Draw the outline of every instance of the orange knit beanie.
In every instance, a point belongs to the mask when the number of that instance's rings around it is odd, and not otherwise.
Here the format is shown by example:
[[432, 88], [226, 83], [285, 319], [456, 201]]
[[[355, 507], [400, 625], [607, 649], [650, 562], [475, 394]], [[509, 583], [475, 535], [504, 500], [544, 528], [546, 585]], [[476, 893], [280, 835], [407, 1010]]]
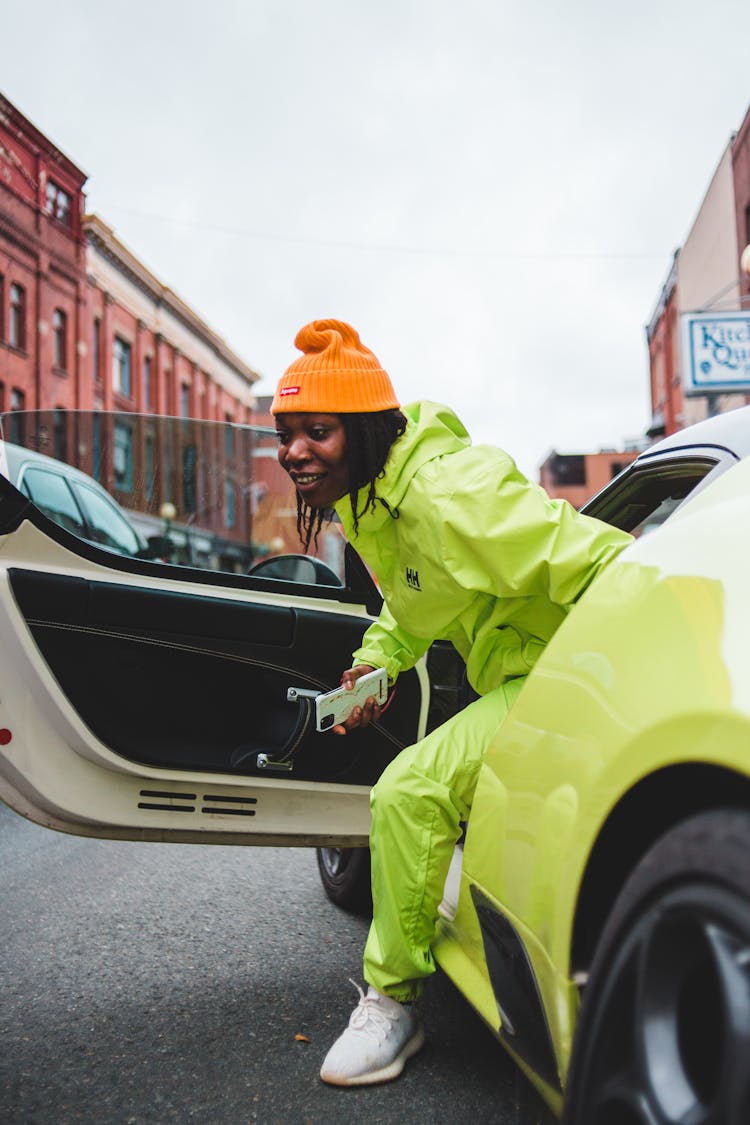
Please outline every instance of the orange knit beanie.
[[399, 404], [389, 377], [373, 353], [361, 343], [358, 333], [346, 323], [331, 319], [313, 321], [300, 330], [295, 339], [295, 346], [304, 353], [290, 365], [279, 381], [270, 413], [369, 413], [396, 408]]

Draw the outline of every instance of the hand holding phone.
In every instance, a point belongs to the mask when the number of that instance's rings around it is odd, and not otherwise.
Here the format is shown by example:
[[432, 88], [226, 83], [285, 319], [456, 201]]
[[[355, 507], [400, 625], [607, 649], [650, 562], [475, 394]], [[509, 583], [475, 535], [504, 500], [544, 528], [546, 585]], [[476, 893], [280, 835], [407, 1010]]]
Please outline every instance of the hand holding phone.
[[316, 713], [316, 730], [325, 731], [345, 722], [355, 707], [361, 707], [369, 697], [373, 697], [381, 707], [386, 701], [388, 692], [386, 669], [376, 669], [371, 672], [359, 677], [350, 689], [342, 685], [330, 692], [318, 696], [315, 701]]

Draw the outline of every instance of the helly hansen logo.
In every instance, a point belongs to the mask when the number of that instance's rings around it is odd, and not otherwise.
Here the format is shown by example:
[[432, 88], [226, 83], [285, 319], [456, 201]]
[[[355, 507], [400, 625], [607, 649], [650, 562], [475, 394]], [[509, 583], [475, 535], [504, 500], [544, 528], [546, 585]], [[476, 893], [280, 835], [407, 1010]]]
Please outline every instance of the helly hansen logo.
[[422, 591], [421, 590], [418, 571], [408, 567], [406, 569], [406, 578], [407, 584], [413, 589]]

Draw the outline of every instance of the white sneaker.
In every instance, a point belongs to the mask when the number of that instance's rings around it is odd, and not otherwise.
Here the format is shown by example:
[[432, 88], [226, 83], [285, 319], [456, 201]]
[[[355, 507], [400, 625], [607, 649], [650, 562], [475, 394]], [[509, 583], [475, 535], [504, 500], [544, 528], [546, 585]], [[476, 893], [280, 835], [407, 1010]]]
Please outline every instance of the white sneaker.
[[320, 1072], [321, 1080], [339, 1086], [353, 1086], [385, 1082], [396, 1078], [402, 1071], [406, 1061], [423, 1046], [424, 1032], [415, 1014], [411, 1009], [370, 987], [366, 996], [356, 984], [361, 999], [350, 1018], [349, 1025], [329, 1050]]

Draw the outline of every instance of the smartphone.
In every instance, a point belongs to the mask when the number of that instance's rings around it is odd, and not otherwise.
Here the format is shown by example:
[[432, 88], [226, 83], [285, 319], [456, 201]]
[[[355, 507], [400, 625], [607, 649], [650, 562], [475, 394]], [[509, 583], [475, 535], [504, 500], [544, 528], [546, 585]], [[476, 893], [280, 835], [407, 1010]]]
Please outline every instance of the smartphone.
[[387, 698], [388, 688], [386, 670], [381, 668], [360, 677], [350, 691], [341, 686], [327, 693], [317, 696], [315, 700], [316, 714], [316, 730], [325, 731], [344, 721], [356, 706], [362, 706], [371, 695], [382, 706]]

